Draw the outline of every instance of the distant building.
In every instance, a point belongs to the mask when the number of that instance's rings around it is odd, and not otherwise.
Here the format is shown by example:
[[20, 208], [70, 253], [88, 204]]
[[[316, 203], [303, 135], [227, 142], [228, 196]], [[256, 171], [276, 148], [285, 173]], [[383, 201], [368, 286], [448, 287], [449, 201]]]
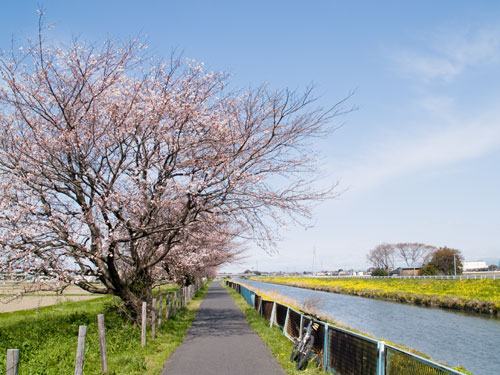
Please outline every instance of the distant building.
[[408, 268], [400, 267], [396, 269], [392, 271], [391, 271], [390, 275], [393, 276], [419, 276], [420, 274], [420, 267], [416, 267]]
[[488, 265], [483, 261], [464, 261], [463, 264], [463, 270], [464, 272], [471, 271], [488, 270]]
[[365, 276], [370, 275], [370, 274], [364, 271], [353, 271], [352, 275], [355, 276]]

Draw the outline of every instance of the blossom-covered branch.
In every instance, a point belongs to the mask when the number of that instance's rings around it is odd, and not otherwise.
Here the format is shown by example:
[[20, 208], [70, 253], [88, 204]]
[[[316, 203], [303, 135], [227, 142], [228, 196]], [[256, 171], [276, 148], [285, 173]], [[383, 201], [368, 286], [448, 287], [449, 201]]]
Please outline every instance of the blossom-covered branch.
[[[342, 103], [328, 110], [310, 109], [314, 101], [311, 89], [300, 95], [287, 91], [270, 92], [266, 87], [244, 91], [227, 91], [227, 75], [204, 71], [203, 64], [171, 58], [168, 62], [147, 58], [139, 41], [118, 45], [109, 40], [100, 47], [75, 41], [68, 47], [45, 45], [42, 29], [39, 41], [20, 52], [2, 55], [0, 59], [0, 243], [2, 247], [2, 270], [29, 269], [38, 274], [56, 275], [61, 280], [75, 283], [92, 292], [112, 293], [122, 298], [131, 311], [138, 310], [140, 301], [151, 296], [151, 287], [156, 280], [169, 278], [187, 281], [232, 259], [238, 254], [238, 238], [251, 238], [262, 244], [272, 244], [276, 237], [275, 229], [287, 219], [297, 220], [309, 215], [310, 204], [332, 196], [332, 188], [318, 191], [312, 183], [317, 176], [315, 155], [310, 148], [311, 139], [326, 133], [329, 120], [343, 112]], [[81, 275], [96, 276], [101, 282], [101, 287], [87, 282]]]

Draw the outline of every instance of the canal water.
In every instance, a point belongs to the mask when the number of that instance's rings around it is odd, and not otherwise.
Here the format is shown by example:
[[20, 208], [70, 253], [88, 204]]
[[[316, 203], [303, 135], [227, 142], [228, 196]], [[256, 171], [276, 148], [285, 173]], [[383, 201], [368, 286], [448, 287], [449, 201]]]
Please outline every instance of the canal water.
[[475, 375], [489, 375], [500, 374], [500, 318], [483, 315], [466, 313], [436, 308], [429, 308], [346, 295], [311, 290], [250, 280], [237, 280], [250, 286], [266, 291], [275, 291], [280, 294], [294, 299], [301, 305], [308, 301], [313, 302], [318, 312], [343, 325], [372, 335], [378, 339], [391, 341], [417, 350], [430, 356], [435, 360], [446, 363], [450, 367], [461, 365]]

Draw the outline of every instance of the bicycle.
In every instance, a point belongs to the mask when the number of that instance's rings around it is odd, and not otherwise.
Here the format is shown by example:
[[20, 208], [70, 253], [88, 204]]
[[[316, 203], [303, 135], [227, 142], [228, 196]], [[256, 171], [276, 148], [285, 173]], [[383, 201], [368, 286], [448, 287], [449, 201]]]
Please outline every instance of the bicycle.
[[294, 346], [291, 353], [290, 361], [296, 361], [296, 369], [299, 370], [303, 369], [306, 365], [311, 355], [315, 337], [313, 332], [317, 331], [320, 325], [314, 320], [319, 320], [319, 318], [311, 314], [307, 314], [310, 318], [307, 327], [303, 327], [302, 332], [300, 332], [299, 338], [294, 340], [295, 341]]

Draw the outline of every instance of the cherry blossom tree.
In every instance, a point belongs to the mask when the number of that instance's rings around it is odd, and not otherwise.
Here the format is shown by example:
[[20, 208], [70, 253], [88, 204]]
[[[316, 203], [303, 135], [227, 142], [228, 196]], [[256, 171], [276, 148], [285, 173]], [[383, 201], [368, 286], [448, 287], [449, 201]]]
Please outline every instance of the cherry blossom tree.
[[[197, 228], [190, 230], [189, 237], [179, 241], [180, 246], [172, 248], [162, 263], [162, 267], [166, 273], [165, 276], [171, 280], [181, 284], [188, 285], [194, 283], [202, 277], [215, 275], [215, 270], [221, 265], [230, 261], [239, 259], [241, 254], [244, 249], [241, 245], [230, 240], [237, 234], [233, 233], [228, 234], [225, 226], [214, 227], [212, 224], [207, 228], [206, 223], [198, 222], [196, 224]], [[200, 228], [200, 226], [205, 226], [205, 228]], [[223, 232], [220, 228], [224, 228]]]
[[[0, 218], [1, 272], [14, 269], [28, 269], [35, 273], [52, 275], [64, 282], [72, 282], [91, 292], [113, 294], [120, 297], [132, 315], [139, 312], [141, 301], [150, 299], [154, 283], [168, 278], [189, 281], [234, 258], [239, 252], [237, 243], [249, 238], [266, 247], [277, 239], [277, 229], [289, 220], [298, 221], [309, 216], [311, 204], [333, 196], [333, 187], [320, 190], [314, 187], [317, 174], [317, 157], [310, 145], [314, 138], [328, 133], [330, 120], [344, 112], [343, 101], [326, 110], [315, 108], [311, 88], [301, 95], [288, 91], [271, 91], [265, 87], [231, 92], [227, 74], [207, 72], [201, 64], [174, 58], [164, 62], [147, 55], [143, 45], [137, 40], [122, 44], [108, 41], [100, 46], [75, 40], [67, 46], [51, 45], [45, 42], [42, 24], [38, 39], [23, 50], [2, 54], [0, 61]], [[81, 275], [95, 276], [101, 283], [88, 283]]]

